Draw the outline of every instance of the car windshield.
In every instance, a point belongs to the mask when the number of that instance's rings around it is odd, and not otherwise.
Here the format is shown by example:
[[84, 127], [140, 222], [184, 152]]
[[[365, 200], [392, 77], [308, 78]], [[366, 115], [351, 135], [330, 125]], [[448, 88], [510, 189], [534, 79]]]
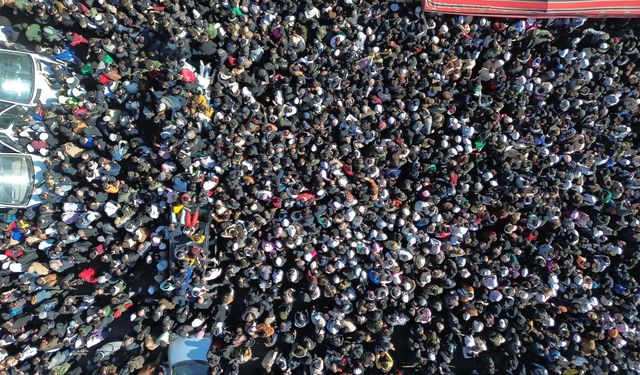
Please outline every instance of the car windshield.
[[20, 103], [29, 104], [34, 88], [35, 77], [34, 76], [34, 65], [30, 56], [26, 54], [21, 54], [2, 51], [0, 53], [0, 100]]
[[206, 363], [201, 361], [185, 361], [177, 364], [172, 367], [171, 375], [204, 375], [208, 374], [208, 367]]
[[30, 197], [33, 186], [33, 166], [31, 161], [28, 157], [21, 155], [8, 155], [4, 154], [0, 156], [0, 204], [7, 205], [18, 205], [27, 203]]

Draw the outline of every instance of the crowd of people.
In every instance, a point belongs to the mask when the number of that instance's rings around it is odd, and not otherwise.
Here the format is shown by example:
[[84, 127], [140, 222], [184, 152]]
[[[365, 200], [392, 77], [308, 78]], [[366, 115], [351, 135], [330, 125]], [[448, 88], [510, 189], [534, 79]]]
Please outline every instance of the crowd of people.
[[[5, 47], [31, 50], [58, 61], [49, 77], [58, 99], [30, 110], [14, 128], [20, 143], [48, 158], [41, 206], [2, 211], [0, 374], [161, 374], [168, 345], [179, 336], [214, 338], [208, 357], [211, 374], [283, 373], [288, 374], [465, 374], [628, 374], [640, 372], [638, 334], [640, 296], [637, 281], [640, 193], [640, 154], [635, 126], [639, 120], [639, 28], [630, 20], [599, 21], [582, 19], [506, 20], [423, 14], [417, 4], [369, 0], [302, 1], [116, 0], [4, 0], [0, 30]], [[166, 281], [177, 280], [168, 255], [170, 234], [190, 222], [182, 211], [210, 218], [217, 268], [185, 278], [178, 289]]]

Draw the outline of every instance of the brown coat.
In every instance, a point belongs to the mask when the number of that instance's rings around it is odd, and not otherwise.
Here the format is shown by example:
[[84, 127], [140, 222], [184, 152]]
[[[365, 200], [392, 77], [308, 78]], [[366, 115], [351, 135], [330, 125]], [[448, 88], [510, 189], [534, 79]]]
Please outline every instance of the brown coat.
[[55, 286], [57, 282], [57, 278], [58, 278], [56, 274], [49, 274], [47, 275], [42, 277], [38, 279], [38, 283], [41, 285], [46, 285], [51, 287]]
[[154, 364], [145, 364], [137, 373], [137, 375], [153, 375], [157, 373], [157, 366]]
[[70, 157], [74, 158], [79, 157], [81, 153], [82, 154], [84, 150], [71, 142], [67, 142], [69, 143], [65, 143], [62, 147], [64, 154], [65, 154]]

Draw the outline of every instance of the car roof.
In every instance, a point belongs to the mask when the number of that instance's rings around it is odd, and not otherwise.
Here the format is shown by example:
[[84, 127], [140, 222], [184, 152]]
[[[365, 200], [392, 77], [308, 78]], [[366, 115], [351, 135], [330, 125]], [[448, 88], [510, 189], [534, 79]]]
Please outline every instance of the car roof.
[[177, 339], [169, 345], [168, 355], [169, 363], [171, 366], [184, 361], [201, 361], [208, 362], [207, 355], [209, 349], [212, 343], [212, 338], [208, 337], [200, 338], [184, 338], [182, 337]]

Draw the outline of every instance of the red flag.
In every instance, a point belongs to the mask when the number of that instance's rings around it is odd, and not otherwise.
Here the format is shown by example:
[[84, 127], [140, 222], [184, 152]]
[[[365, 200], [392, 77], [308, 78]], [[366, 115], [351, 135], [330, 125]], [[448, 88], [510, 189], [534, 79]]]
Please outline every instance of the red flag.
[[196, 75], [191, 71], [189, 69], [183, 68], [180, 72], [180, 73], [183, 77], [183, 81], [189, 83], [197, 82], [196, 81]]
[[450, 181], [451, 185], [456, 185], [459, 177], [455, 172], [452, 172], [450, 177]]
[[87, 39], [76, 33], [73, 33], [73, 39], [70, 45], [75, 47], [76, 46], [81, 43], [88, 44], [89, 42]]
[[298, 195], [295, 200], [296, 200], [296, 202], [304, 201], [306, 202], [310, 201], [315, 200], [315, 196], [312, 194], [307, 192], [303, 192]]
[[108, 77], [103, 74], [100, 74], [98, 78], [98, 80], [101, 84], [105, 85], [111, 82], [111, 81]]
[[95, 284], [99, 281], [97, 279], [95, 276], [96, 272], [95, 269], [91, 268], [87, 268], [85, 269], [79, 273], [80, 278], [87, 282]]

